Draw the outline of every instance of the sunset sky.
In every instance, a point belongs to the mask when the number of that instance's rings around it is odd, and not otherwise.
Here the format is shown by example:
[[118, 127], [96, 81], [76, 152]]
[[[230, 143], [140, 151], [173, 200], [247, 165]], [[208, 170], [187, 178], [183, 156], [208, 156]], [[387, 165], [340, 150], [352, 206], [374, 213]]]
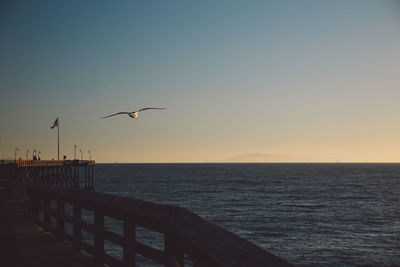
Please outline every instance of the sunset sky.
[[[57, 158], [57, 129], [49, 129], [56, 117], [60, 117], [60, 154], [72, 158], [75, 144], [88, 160], [88, 149], [97, 162], [196, 162], [221, 161], [240, 155], [254, 153], [290, 156], [296, 161], [325, 162], [400, 162], [400, 3], [395, 1], [361, 1], [1, 1], [0, 7], [0, 158], [14, 158], [14, 148], [19, 147], [18, 157], [24, 158], [27, 150], [40, 149], [42, 159]], [[148, 106], [168, 108], [142, 112], [137, 120], [122, 115], [106, 119], [99, 118], [120, 111], [131, 111]]]

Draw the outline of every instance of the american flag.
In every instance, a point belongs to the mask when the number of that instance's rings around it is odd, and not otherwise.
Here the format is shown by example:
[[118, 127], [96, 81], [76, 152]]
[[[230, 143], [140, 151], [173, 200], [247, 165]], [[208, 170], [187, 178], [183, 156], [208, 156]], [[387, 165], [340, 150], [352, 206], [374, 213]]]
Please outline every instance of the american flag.
[[54, 121], [53, 126], [49, 127], [52, 129], [59, 126], [58, 118]]

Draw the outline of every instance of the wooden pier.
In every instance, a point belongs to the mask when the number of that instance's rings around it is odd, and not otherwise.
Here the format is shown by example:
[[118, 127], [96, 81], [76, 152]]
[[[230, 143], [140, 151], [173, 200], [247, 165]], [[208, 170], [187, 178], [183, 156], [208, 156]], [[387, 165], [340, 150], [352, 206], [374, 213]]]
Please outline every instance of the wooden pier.
[[71, 161], [37, 160], [33, 161], [29, 160], [2, 160], [0, 163], [0, 266], [25, 266], [32, 267], [41, 266], [45, 267], [62, 266], [95, 266], [93, 257], [84, 254], [75, 248], [70, 242], [64, 241], [58, 238], [53, 234], [34, 222], [31, 217], [27, 206], [26, 185], [33, 184], [43, 185], [47, 184], [65, 188], [77, 188], [81, 187], [87, 190], [93, 189], [93, 175], [94, 161]]
[[[19, 175], [22, 175], [30, 182], [49, 184], [65, 187], [72, 187], [77, 188], [82, 187], [86, 189], [92, 190], [94, 186], [94, 171], [95, 161], [69, 160], [62, 161], [52, 160], [4, 160], [0, 162], [3, 167], [14, 173], [19, 172]], [[82, 179], [79, 178], [82, 174]]]
[[[8, 204], [8, 214], [12, 214], [13, 210], [24, 210], [26, 215], [17, 225], [27, 225], [35, 237], [54, 234], [51, 239], [59, 243], [53, 247], [60, 247], [65, 253], [48, 250], [48, 255], [41, 258], [52, 258], [56, 263], [57, 254], [61, 258], [70, 256], [78, 262], [68, 266], [139, 266], [137, 259], [137, 254], [163, 266], [174, 267], [193, 266], [198, 267], [229, 266], [293, 266], [284, 260], [241, 238], [213, 224], [208, 222], [184, 208], [175, 206], [158, 204], [96, 192], [92, 190], [93, 186], [79, 186], [81, 183], [58, 182], [48, 178], [48, 173], [35, 172], [32, 176], [29, 172], [28, 184], [23, 185], [23, 202], [20, 198], [19, 209]], [[136, 235], [138, 226], [163, 237], [163, 246], [155, 248], [137, 239]], [[46, 248], [41, 249], [41, 242], [19, 233], [17, 228], [17, 248], [30, 240], [32, 245], [30, 249], [40, 254], [46, 254]], [[104, 246], [106, 241], [123, 249], [120, 258], [108, 253]], [[106, 227], [105, 223], [106, 217], [120, 222], [121, 231], [114, 231]], [[17, 255], [17, 263], [25, 262], [24, 256]], [[87, 162], [77, 167], [94, 166], [94, 163]], [[69, 163], [52, 167], [65, 168], [70, 167]], [[58, 171], [49, 174], [56, 174], [60, 177], [70, 177], [62, 174]], [[91, 218], [83, 217], [83, 211], [92, 214]], [[19, 166], [15, 165], [16, 169], [34, 166]], [[92, 242], [86, 240], [89, 233]], [[86, 173], [83, 177], [91, 177]], [[86, 238], [82, 238], [85, 231]], [[86, 251], [86, 255], [79, 252]], [[39, 264], [34, 266], [48, 266]]]

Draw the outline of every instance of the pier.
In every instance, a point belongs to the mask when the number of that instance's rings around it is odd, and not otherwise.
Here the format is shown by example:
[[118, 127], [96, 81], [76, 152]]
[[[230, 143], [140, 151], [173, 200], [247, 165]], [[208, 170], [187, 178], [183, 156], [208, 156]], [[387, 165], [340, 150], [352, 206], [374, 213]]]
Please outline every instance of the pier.
[[[30, 182], [39, 183], [50, 184], [63, 187], [72, 187], [76, 188], [83, 187], [86, 189], [92, 190], [94, 186], [94, 170], [95, 162], [86, 160], [66, 160], [62, 161], [56, 160], [2, 160], [0, 164], [2, 166], [14, 175], [18, 173]], [[80, 171], [83, 177], [80, 180]]]
[[[137, 255], [149, 259], [157, 265], [172, 267], [194, 266], [198, 267], [221, 266], [293, 266], [284, 260], [245, 240], [205, 220], [186, 209], [176, 206], [159, 204], [97, 192], [94, 189], [93, 169], [95, 164], [93, 161], [43, 161], [39, 162], [13, 161], [3, 161], [0, 165], [0, 177], [3, 181], [3, 204], [0, 210], [9, 220], [8, 227], [16, 230], [12, 236], [9, 230], [6, 236], [14, 246], [8, 247], [11, 266], [89, 266], [138, 266]], [[136, 237], [138, 226], [163, 237], [163, 248], [155, 248], [144, 243]], [[122, 252], [119, 257], [108, 252], [105, 245], [106, 241], [118, 246]], [[105, 222], [109, 218], [118, 221], [122, 228], [120, 232], [107, 228]], [[35, 259], [36, 265], [28, 265], [28, 258]], [[83, 237], [83, 232], [90, 237], [90, 241]], [[62, 259], [70, 263], [61, 265]], [[47, 246], [41, 238], [48, 241]], [[41, 265], [40, 260], [46, 262]], [[91, 216], [83, 216], [84, 213]]]

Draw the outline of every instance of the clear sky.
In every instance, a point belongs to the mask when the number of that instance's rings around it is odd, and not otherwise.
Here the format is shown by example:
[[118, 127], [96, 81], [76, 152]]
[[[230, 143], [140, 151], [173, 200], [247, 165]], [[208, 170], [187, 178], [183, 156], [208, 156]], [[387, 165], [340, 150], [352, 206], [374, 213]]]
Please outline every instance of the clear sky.
[[[310, 161], [400, 161], [400, 3], [395, 1], [244, 1], [2, 1], [0, 7], [0, 158], [14, 158], [14, 148], [19, 147], [18, 157], [25, 157], [27, 150], [40, 149], [42, 159], [57, 158], [57, 130], [49, 129], [56, 117], [60, 116], [60, 151], [71, 159], [75, 143], [87, 159], [89, 149], [97, 162], [192, 162], [217, 161], [248, 153], [275, 154], [306, 158]], [[122, 116], [103, 119], [99, 118], [120, 111], [130, 111], [149, 106], [164, 107], [168, 110], [144, 111], [137, 120]]]

